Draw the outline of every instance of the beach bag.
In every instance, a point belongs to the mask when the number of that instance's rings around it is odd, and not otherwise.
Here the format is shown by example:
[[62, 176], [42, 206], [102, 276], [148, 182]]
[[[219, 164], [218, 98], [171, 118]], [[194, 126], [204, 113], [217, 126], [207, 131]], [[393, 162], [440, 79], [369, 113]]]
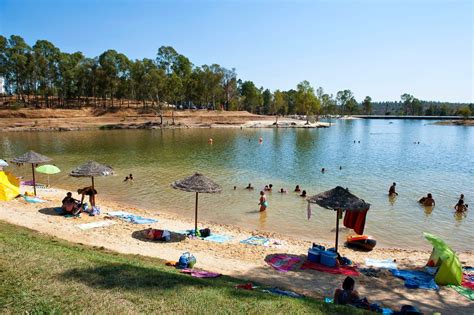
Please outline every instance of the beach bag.
[[211, 232], [209, 228], [207, 228], [199, 230], [200, 234], [201, 237], [205, 238], [211, 235]]
[[180, 257], [178, 261], [178, 266], [177, 266], [179, 269], [192, 268], [196, 262], [196, 258], [190, 253], [188, 252], [184, 252]]

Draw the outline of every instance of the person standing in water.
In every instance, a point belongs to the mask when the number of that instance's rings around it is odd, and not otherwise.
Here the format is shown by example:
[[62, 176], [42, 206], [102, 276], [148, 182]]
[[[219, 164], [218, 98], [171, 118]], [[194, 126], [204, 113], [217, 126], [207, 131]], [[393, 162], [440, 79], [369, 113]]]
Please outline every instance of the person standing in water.
[[398, 196], [398, 193], [396, 191], [396, 184], [394, 181], [391, 187], [390, 185], [389, 191], [388, 193], [390, 197]]
[[264, 191], [260, 191], [260, 197], [259, 201], [260, 209], [259, 211], [261, 212], [265, 211], [268, 205]]
[[422, 197], [419, 201], [423, 206], [427, 207], [431, 207], [435, 206], [435, 202], [433, 198], [431, 193], [429, 193], [428, 192], [427, 197]]

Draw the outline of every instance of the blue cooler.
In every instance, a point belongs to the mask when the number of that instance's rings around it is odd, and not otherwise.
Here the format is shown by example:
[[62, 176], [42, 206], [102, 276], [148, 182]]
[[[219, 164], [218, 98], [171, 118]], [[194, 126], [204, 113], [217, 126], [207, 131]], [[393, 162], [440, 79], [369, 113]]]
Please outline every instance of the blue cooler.
[[308, 251], [308, 261], [315, 263], [320, 263], [321, 252], [319, 249], [315, 248], [310, 248]]
[[335, 253], [331, 251], [322, 251], [320, 257], [320, 263], [328, 267], [335, 267], [336, 265], [337, 257], [337, 253]]

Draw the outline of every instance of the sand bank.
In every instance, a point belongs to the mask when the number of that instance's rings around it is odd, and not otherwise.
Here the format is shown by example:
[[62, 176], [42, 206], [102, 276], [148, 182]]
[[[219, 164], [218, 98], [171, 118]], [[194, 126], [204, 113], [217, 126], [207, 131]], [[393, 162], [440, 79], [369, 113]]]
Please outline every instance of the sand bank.
[[[98, 202], [101, 207], [102, 215], [94, 217], [84, 215], [76, 219], [56, 215], [53, 208], [59, 205], [65, 194], [65, 190], [55, 189], [39, 189], [39, 196], [50, 201], [43, 203], [27, 203], [21, 199], [8, 202], [0, 202], [0, 220], [30, 228], [46, 234], [70, 241], [109, 249], [123, 253], [151, 256], [174, 261], [184, 252], [191, 251], [197, 259], [196, 267], [210, 271], [216, 272], [246, 280], [289, 289], [318, 298], [332, 295], [334, 289], [340, 285], [344, 277], [315, 271], [291, 271], [287, 273], [277, 272], [265, 263], [264, 259], [269, 255], [279, 253], [305, 255], [311, 242], [288, 238], [282, 235], [247, 231], [235, 226], [223, 225], [200, 221], [200, 227], [208, 227], [215, 233], [232, 236], [232, 240], [227, 243], [221, 244], [195, 239], [185, 239], [179, 242], [159, 243], [145, 241], [139, 232], [149, 227], [178, 231], [192, 228], [194, 219], [181, 217], [166, 212], [154, 213], [148, 212], [108, 200], [101, 196]], [[357, 288], [361, 295], [366, 296], [372, 301], [387, 307], [398, 308], [403, 304], [415, 305], [425, 312], [439, 311], [443, 313], [470, 314], [474, 313], [474, 304], [449, 288], [443, 287], [438, 291], [420, 290], [411, 290], [404, 287], [403, 281], [383, 272], [377, 278], [360, 275], [357, 279]], [[395, 259], [400, 268], [414, 268], [424, 266], [430, 253], [426, 251], [407, 250], [395, 248], [377, 248], [370, 253], [358, 252], [342, 247], [340, 253], [363, 267], [365, 258], [385, 259], [390, 258]], [[120, 210], [158, 219], [158, 222], [148, 225], [140, 225], [128, 223], [115, 219], [107, 219], [104, 213], [115, 210]], [[252, 235], [261, 235], [280, 240], [282, 244], [269, 247], [246, 245], [239, 242]], [[76, 225], [103, 220], [115, 220], [115, 225], [87, 230], [80, 230]], [[470, 252], [457, 253], [464, 265], [474, 265], [474, 253]]]

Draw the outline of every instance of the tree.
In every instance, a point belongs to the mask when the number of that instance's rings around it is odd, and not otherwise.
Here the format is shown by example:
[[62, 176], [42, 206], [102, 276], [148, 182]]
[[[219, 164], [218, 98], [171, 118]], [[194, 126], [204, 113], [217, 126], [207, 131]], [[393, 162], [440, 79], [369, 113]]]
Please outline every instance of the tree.
[[320, 103], [317, 97], [315, 96], [314, 91], [309, 82], [305, 80], [297, 85], [296, 104], [296, 108], [299, 113], [305, 114], [307, 119], [307, 123], [309, 123], [309, 116], [312, 114], [319, 114], [320, 108]]
[[263, 104], [263, 113], [266, 114], [275, 114], [271, 110], [273, 100], [273, 96], [269, 89], [265, 89], [262, 94]]
[[237, 97], [238, 93], [237, 80], [237, 75], [234, 67], [230, 70], [226, 69], [227, 68], [222, 68], [223, 75], [221, 84], [222, 84], [224, 91], [225, 101], [224, 99], [225, 109], [228, 110], [232, 107], [233, 109], [237, 104]]
[[284, 115], [287, 113], [288, 109], [288, 102], [286, 98], [285, 93], [280, 91], [281, 90], [276, 90], [273, 94], [273, 100], [272, 104], [271, 113], [274, 114]]
[[462, 116], [464, 120], [469, 119], [469, 118], [472, 114], [472, 113], [469, 107], [467, 106], [465, 106], [461, 108], [458, 111], [458, 115]]
[[363, 101], [362, 104], [362, 108], [365, 115], [370, 115], [372, 111], [372, 100], [370, 96], [366, 96]]
[[240, 93], [242, 96], [242, 108], [247, 111], [255, 113], [258, 108], [263, 104], [263, 98], [259, 89], [255, 85], [252, 81], [243, 81], [240, 87]]
[[347, 110], [348, 112], [348, 106], [352, 112], [353, 108], [356, 103], [353, 94], [351, 90], [346, 89], [346, 90], [341, 91], [337, 92], [336, 97], [336, 101], [338, 106], [339, 105], [341, 109], [341, 114], [346, 114]]

